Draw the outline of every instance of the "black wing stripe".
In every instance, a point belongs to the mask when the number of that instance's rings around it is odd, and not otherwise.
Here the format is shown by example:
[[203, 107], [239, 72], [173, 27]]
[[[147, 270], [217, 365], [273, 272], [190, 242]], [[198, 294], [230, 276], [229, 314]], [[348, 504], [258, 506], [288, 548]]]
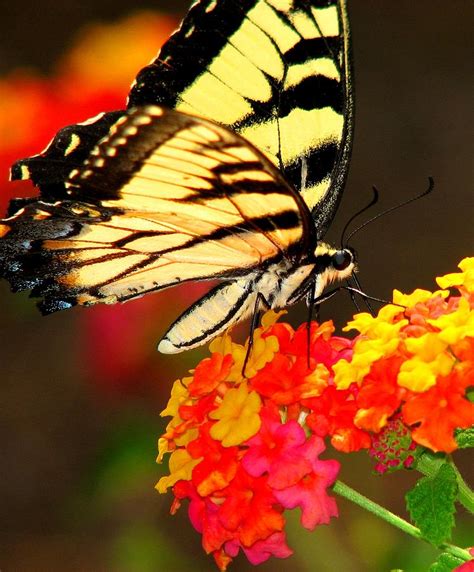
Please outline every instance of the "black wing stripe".
[[341, 46], [341, 41], [339, 37], [335, 36], [324, 36], [322, 37], [312, 38], [308, 39], [304, 38], [297, 43], [283, 54], [284, 58], [288, 65], [293, 65], [304, 64], [311, 59], [316, 60], [322, 58], [327, 58], [329, 53], [333, 62], [339, 67], [339, 60], [338, 56]]
[[340, 81], [321, 75], [307, 77], [295, 86], [293, 86], [282, 92], [280, 102], [280, 113], [283, 118], [289, 115], [293, 111], [296, 102], [297, 107], [304, 110], [321, 109], [329, 107], [340, 114], [343, 112], [344, 101], [340, 89]]

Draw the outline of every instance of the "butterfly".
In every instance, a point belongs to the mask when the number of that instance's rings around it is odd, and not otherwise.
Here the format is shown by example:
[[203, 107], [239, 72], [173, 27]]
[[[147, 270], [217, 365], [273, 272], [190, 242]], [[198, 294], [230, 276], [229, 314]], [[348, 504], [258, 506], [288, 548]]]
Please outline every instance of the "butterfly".
[[202, 0], [194, 3], [180, 26], [163, 47], [154, 61], [139, 73], [131, 89], [127, 110], [108, 113], [61, 130], [43, 153], [17, 162], [12, 168], [12, 179], [29, 179], [41, 189], [39, 198], [11, 200], [7, 218], [0, 221], [0, 275], [9, 280], [13, 290], [32, 289], [31, 295], [41, 297], [40, 308], [44, 314], [78, 305], [122, 302], [187, 281], [219, 279], [219, 284], [178, 318], [161, 341], [158, 350], [169, 354], [202, 345], [257, 309], [260, 303], [272, 308], [281, 308], [306, 298], [311, 305], [331, 282], [349, 277], [356, 267], [353, 249], [331, 247], [322, 241], [340, 200], [347, 174], [353, 127], [353, 105], [351, 85], [349, 31], [344, 0]]

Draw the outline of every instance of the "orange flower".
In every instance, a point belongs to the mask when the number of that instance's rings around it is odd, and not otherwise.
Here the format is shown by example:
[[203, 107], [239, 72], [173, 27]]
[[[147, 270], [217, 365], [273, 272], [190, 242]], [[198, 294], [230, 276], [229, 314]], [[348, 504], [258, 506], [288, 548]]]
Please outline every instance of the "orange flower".
[[465, 395], [466, 387], [465, 373], [469, 375], [472, 384], [474, 374], [471, 363], [468, 371], [464, 372], [462, 367], [455, 368], [448, 376], [438, 378], [436, 385], [426, 392], [410, 395], [402, 409], [403, 419], [408, 425], [419, 424], [412, 432], [413, 439], [418, 443], [435, 451], [451, 452], [457, 448], [453, 435], [454, 429], [471, 427], [474, 423], [474, 405], [467, 400]]

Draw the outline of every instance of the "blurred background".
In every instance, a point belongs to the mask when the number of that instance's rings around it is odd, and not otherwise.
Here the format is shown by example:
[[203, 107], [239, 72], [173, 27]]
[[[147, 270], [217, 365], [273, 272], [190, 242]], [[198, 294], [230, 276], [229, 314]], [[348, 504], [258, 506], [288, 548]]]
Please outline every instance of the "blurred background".
[[[165, 469], [154, 464], [157, 437], [165, 426], [158, 414], [166, 403], [173, 379], [186, 373], [205, 353], [200, 350], [166, 358], [155, 351], [156, 343], [172, 321], [191, 301], [206, 291], [206, 286], [182, 287], [121, 306], [74, 310], [42, 318], [26, 294], [11, 295], [7, 283], [0, 283], [1, 442], [2, 473], [0, 477], [0, 569], [4, 572], [82, 571], [133, 572], [215, 570], [213, 562], [202, 554], [200, 539], [187, 520], [185, 509], [172, 518], [169, 514], [170, 496], [158, 496], [153, 486]], [[433, 176], [436, 186], [434, 194], [375, 222], [353, 239], [360, 258], [360, 277], [367, 292], [388, 299], [394, 287], [407, 292], [419, 287], [434, 289], [434, 276], [454, 271], [461, 258], [473, 254], [472, 133], [474, 4], [469, 0], [446, 3], [442, 0], [367, 0], [350, 5], [355, 60], [356, 130], [350, 174], [343, 202], [327, 240], [338, 242], [345, 220], [371, 198], [371, 186], [376, 184], [381, 194], [379, 209], [387, 208], [425, 190], [428, 176]], [[28, 183], [7, 184], [9, 163], [42, 150], [59, 127], [88, 118], [103, 110], [122, 108], [130, 84], [138, 70], [150, 61], [190, 4], [182, 0], [88, 0], [60, 3], [50, 0], [2, 3], [0, 26], [0, 202], [3, 212], [10, 197], [32, 194]], [[414, 572], [426, 571], [437, 552], [414, 541], [339, 499], [339, 520], [310, 534], [299, 527], [297, 513], [290, 517], [289, 543], [296, 551], [290, 560], [273, 560], [259, 567], [263, 571], [317, 571], [376, 572], [398, 568]], [[340, 478], [403, 516], [403, 492], [414, 483], [416, 475], [405, 473], [378, 478], [368, 475], [372, 467], [364, 454], [344, 458]], [[354, 310], [343, 293], [324, 305], [321, 316], [342, 326]], [[453, 541], [462, 545], [469, 544], [466, 526], [460, 526]], [[230, 569], [239, 572], [253, 569], [240, 557]], [[294, 308], [289, 318], [296, 323], [304, 319], [304, 308]]]

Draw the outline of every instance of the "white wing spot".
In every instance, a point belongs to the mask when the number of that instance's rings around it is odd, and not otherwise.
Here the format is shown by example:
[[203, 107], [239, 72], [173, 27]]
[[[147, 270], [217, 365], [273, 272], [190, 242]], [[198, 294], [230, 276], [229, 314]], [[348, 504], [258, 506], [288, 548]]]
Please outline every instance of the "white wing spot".
[[133, 136], [137, 134], [138, 130], [139, 129], [135, 126], [128, 126], [124, 131], [125, 135], [128, 136]]
[[103, 157], [100, 157], [96, 159], [93, 164], [96, 167], [101, 168], [104, 166], [105, 162], [105, 161]]

